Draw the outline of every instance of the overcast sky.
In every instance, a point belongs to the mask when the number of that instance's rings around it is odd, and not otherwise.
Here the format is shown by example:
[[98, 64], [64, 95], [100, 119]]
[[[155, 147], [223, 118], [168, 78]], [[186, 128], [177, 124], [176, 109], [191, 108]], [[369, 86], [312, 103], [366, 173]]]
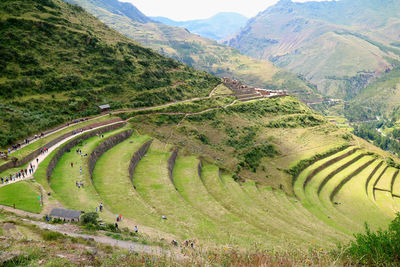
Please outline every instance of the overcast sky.
[[[208, 18], [220, 12], [237, 12], [249, 17], [253, 17], [271, 5], [275, 4], [279, 0], [119, 0], [122, 2], [129, 2], [133, 4], [147, 16], [163, 16], [175, 20], [187, 20]], [[305, 2], [311, 0], [295, 0], [295, 2]]]

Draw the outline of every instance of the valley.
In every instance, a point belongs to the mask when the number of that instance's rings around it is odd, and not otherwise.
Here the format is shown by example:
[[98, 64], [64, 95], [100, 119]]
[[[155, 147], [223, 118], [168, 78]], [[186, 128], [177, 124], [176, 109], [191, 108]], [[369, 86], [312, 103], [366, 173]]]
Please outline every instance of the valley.
[[[131, 4], [112, 0], [6, 0], [0, 3], [0, 71], [0, 266], [82, 266], [353, 266], [398, 265], [397, 245], [400, 205], [400, 129], [397, 100], [398, 74], [398, 40], [389, 34], [397, 29], [397, 9], [377, 7], [376, 0], [368, 0], [356, 15], [338, 19], [338, 13], [360, 7], [360, 0], [299, 3], [282, 0], [250, 20], [232, 39], [226, 39], [227, 34], [213, 37], [237, 48], [227, 46], [179, 27], [156, 22]], [[203, 23], [217, 23], [210, 19], [185, 22], [195, 27]], [[369, 27], [359, 28], [365, 22]]]

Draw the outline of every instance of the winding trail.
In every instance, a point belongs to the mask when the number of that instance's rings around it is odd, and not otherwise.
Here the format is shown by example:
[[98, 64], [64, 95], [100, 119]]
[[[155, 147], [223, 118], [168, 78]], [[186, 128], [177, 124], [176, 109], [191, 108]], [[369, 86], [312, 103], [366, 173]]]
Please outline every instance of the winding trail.
[[[66, 138], [61, 141], [50, 148], [49, 147], [48, 152], [46, 152], [40, 155], [35, 159], [28, 163], [28, 167], [31, 163], [33, 167], [34, 165], [33, 173], [29, 174], [24, 178], [16, 179], [7, 183], [0, 184], [0, 188], [17, 182], [33, 179], [34, 177], [34, 173], [36, 172], [38, 165], [46, 159], [48, 155], [49, 155], [55, 150], [65, 143], [74, 138], [88, 132], [105, 127], [116, 124], [122, 123], [124, 121], [117, 121], [119, 122], [114, 122], [97, 127], [90, 129], [85, 130], [79, 133]], [[21, 168], [22, 170], [22, 165]]]

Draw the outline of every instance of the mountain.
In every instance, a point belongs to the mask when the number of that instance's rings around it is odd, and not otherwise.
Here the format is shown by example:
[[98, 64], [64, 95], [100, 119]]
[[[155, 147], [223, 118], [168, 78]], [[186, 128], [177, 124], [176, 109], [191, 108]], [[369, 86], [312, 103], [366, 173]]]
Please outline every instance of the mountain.
[[319, 91], [327, 95], [349, 99], [358, 94], [373, 80], [396, 66], [400, 57], [400, 49], [398, 45], [400, 38], [400, 6], [396, 0], [351, 0], [297, 3], [289, 0], [284, 0], [269, 8], [250, 20], [247, 24], [238, 34], [222, 42], [239, 49], [243, 53], [259, 59], [268, 59], [274, 62], [277, 66], [303, 75], [310, 81], [318, 85]]
[[248, 18], [238, 13], [232, 12], [221, 12], [207, 19], [196, 20], [182, 21], [176, 21], [163, 17], [150, 17], [154, 20], [170, 26], [181, 27], [188, 29], [192, 33], [198, 34], [204, 37], [216, 40], [220, 40], [229, 36], [239, 31], [241, 27], [245, 26]]
[[68, 2], [79, 5], [97, 17], [107, 25], [145, 46], [153, 49], [164, 55], [180, 61], [197, 69], [211, 73], [220, 77], [227, 77], [239, 79], [245, 83], [257, 87], [287, 90], [301, 99], [307, 101], [313, 101], [321, 97], [315, 92], [314, 86], [305, 81], [302, 77], [277, 68], [269, 60], [257, 60], [245, 55], [241, 54], [237, 49], [220, 44], [214, 41], [189, 32], [189, 31], [181, 27], [176, 27], [158, 23], [142, 23], [133, 17], [128, 17], [115, 11], [115, 5], [108, 5], [108, 0], [68, 0]]
[[98, 104], [110, 103], [112, 108], [150, 106], [198, 96], [207, 96], [214, 87], [220, 83], [220, 79], [205, 72], [200, 72], [141, 46], [132, 40], [111, 29], [78, 6], [65, 3], [60, 0], [11, 0], [0, 2], [0, 135], [1, 147], [39, 131], [61, 123], [70, 119], [99, 113]]

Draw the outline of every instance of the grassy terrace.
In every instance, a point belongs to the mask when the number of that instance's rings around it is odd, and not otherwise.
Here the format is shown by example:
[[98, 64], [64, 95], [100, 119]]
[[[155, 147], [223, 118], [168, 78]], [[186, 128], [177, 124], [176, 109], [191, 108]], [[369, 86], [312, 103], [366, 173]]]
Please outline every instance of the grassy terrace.
[[387, 226], [390, 221], [390, 218], [376, 206], [374, 202], [367, 196], [365, 185], [368, 178], [372, 173], [375, 168], [379, 168], [380, 160], [375, 160], [370, 166], [362, 171], [343, 186], [334, 199], [334, 202], [337, 202], [341, 204], [334, 206], [345, 215], [357, 219], [361, 222], [365, 221], [371, 226], [375, 228], [383, 227]]
[[134, 153], [147, 141], [151, 138], [147, 136], [140, 136], [134, 135], [109, 150], [100, 157], [96, 164], [93, 175], [93, 182], [96, 190], [106, 206], [115, 214], [121, 214], [125, 217], [139, 224], [151, 226], [158, 226], [160, 230], [168, 228], [165, 225], [171, 226], [168, 221], [162, 224], [160, 216], [154, 208], [143, 200], [134, 188], [129, 176], [128, 170], [131, 159]]
[[194, 208], [205, 214], [217, 224], [224, 226], [225, 231], [231, 231], [231, 241], [237, 244], [251, 244], [257, 242], [262, 242], [264, 234], [261, 230], [248, 223], [244, 220], [223, 207], [217, 200], [210, 195], [207, 189], [202, 182], [198, 174], [198, 167], [199, 161], [196, 157], [190, 156], [186, 157], [178, 157], [173, 171], [174, 185], [185, 201], [186, 201]]
[[389, 216], [390, 216], [392, 220], [394, 218], [397, 211], [398, 211], [396, 207], [395, 203], [392, 196], [390, 192], [384, 191], [375, 190], [375, 198], [377, 206], [384, 212]]
[[65, 134], [70, 132], [92, 124], [107, 121], [112, 119], [116, 117], [108, 116], [103, 116], [101, 117], [87, 121], [76, 124], [72, 124], [72, 125], [54, 133], [46, 136], [24, 147], [23, 148], [12, 153], [11, 156], [19, 159], [23, 158], [31, 153], [36, 150], [42, 147], [51, 141]]
[[316, 162], [308, 167], [303, 171], [299, 174], [294, 184], [294, 191], [296, 195], [300, 200], [304, 199], [305, 195], [304, 194], [304, 184], [309, 182], [308, 180], [307, 182], [307, 177], [312, 174], [315, 170], [328, 162], [354, 150], [354, 147], [350, 147], [343, 150], [328, 157], [322, 159]]
[[362, 151], [357, 151], [351, 155], [329, 166], [314, 176], [307, 185], [305, 189], [306, 200], [303, 203], [311, 212], [319, 218], [324, 221], [328, 224], [339, 229], [345, 233], [351, 234], [354, 229], [358, 230], [358, 227], [355, 227], [349, 219], [341, 216], [337, 216], [339, 218], [331, 217], [331, 210], [324, 206], [318, 194], [318, 190], [321, 186], [327, 179], [332, 173], [342, 166], [348, 163], [352, 160], [357, 158], [358, 156], [362, 155]]
[[393, 179], [395, 179], [393, 185], [393, 189], [392, 194], [398, 196], [400, 196], [400, 173]]
[[382, 164], [371, 178], [369, 182], [367, 182], [366, 188], [367, 190], [367, 194], [372, 201], [375, 201], [374, 192], [374, 186], [377, 181], [384, 173], [388, 167], [386, 164]]
[[312, 234], [312, 239], [305, 239], [307, 243], [313, 240], [314, 242], [326, 245], [330, 244], [333, 245], [341, 238], [339, 233], [334, 229], [328, 227], [302, 206], [301, 203], [289, 197], [283, 192], [279, 191], [275, 191], [268, 187], [258, 187], [252, 180], [241, 184], [241, 188], [246, 192], [246, 197], [254, 203], [261, 207], [265, 212], [267, 217], [279, 218], [281, 227], [285, 229], [291, 229], [295, 228], [305, 233], [306, 237]]
[[41, 206], [38, 198], [41, 194], [40, 188], [31, 181], [22, 181], [17, 183], [11, 184], [0, 188], [0, 204], [3, 205], [13, 207], [13, 204], [15, 204], [15, 208], [18, 209], [34, 213], [40, 213], [42, 210], [42, 206]]
[[363, 230], [363, 221], [359, 218], [355, 218], [352, 216], [344, 216], [333, 207], [336, 206], [330, 199], [331, 194], [335, 189], [338, 184], [343, 180], [355, 172], [360, 168], [364, 168], [371, 163], [372, 157], [366, 156], [360, 159], [331, 178], [325, 185], [321, 191], [319, 196], [321, 202], [329, 212], [331, 216], [337, 218], [341, 222], [345, 218], [349, 221], [351, 220], [355, 230], [354, 232], [359, 232]]
[[382, 176], [379, 180], [375, 187], [375, 188], [388, 191], [391, 192], [391, 187], [393, 179], [395, 178], [394, 175], [397, 174], [397, 169], [390, 167], [389, 167]]
[[[88, 211], [94, 211], [96, 206], [101, 202], [101, 198], [97, 194], [95, 189], [91, 181], [88, 166], [88, 162], [89, 156], [97, 146], [103, 142], [108, 138], [126, 129], [127, 128], [122, 128], [104, 134], [104, 139], [96, 136], [82, 142], [82, 144], [72, 148], [70, 152], [65, 153], [61, 158], [57, 164], [50, 179], [50, 187], [54, 192], [57, 199], [66, 207], [73, 209]], [[76, 185], [76, 181], [84, 183], [84, 187], [78, 188]], [[88, 154], [88, 157], [83, 157], [75, 151], [81, 149], [83, 155]], [[80, 167], [82, 167], [82, 174], [80, 174]], [[71, 167], [70, 163], [74, 163], [73, 167]]]
[[220, 244], [228, 244], [231, 239], [231, 235], [228, 229], [212, 221], [209, 217], [193, 207], [183, 199], [181, 195], [176, 190], [168, 175], [168, 170], [167, 161], [170, 155], [170, 147], [155, 140], [149, 150], [146, 157], [140, 161], [136, 168], [133, 179], [134, 184], [138, 192], [142, 198], [161, 214], [167, 217], [168, 222], [170, 221], [173, 225], [169, 231], [174, 234], [186, 239], [192, 238], [206, 240], [209, 242], [216, 242]]

